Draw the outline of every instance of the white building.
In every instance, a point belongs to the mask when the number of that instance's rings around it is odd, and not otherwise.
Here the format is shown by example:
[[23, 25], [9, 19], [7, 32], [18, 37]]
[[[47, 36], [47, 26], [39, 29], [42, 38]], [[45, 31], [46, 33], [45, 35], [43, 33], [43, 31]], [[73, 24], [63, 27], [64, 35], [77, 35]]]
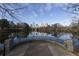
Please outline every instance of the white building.
[[43, 27], [47, 27], [49, 25], [46, 23], [37, 24], [33, 23], [34, 24], [30, 24], [30, 27], [34, 28]]

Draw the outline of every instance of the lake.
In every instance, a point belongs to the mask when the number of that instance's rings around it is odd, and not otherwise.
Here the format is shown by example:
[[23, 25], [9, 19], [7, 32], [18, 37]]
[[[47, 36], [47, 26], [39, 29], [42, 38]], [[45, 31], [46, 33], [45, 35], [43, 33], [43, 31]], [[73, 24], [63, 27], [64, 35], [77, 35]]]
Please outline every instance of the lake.
[[[64, 44], [64, 41], [67, 40], [71, 40], [73, 36], [71, 33], [61, 33], [56, 36], [58, 37], [53, 36], [53, 34], [44, 33], [38, 32], [33, 32], [29, 33], [29, 34], [24, 36], [17, 34], [13, 33], [10, 35], [9, 36], [8, 42], [11, 47], [15, 46], [22, 43], [30, 41], [37, 40], [50, 41], [55, 41], [59, 43]], [[76, 47], [79, 48], [79, 40], [77, 38], [75, 41], [74, 39], [74, 43], [75, 49]], [[0, 43], [0, 48], [3, 48], [4, 46], [4, 44]]]

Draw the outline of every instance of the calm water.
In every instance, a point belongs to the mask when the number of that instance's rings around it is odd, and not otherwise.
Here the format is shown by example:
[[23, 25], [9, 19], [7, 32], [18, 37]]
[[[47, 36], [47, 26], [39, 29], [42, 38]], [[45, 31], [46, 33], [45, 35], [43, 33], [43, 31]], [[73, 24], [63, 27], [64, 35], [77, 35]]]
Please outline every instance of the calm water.
[[[44, 33], [36, 32], [31, 32], [31, 34], [30, 32], [28, 36], [15, 35], [15, 34], [10, 35], [8, 40], [10, 44], [10, 45], [14, 46], [18, 44], [32, 40], [41, 40], [50, 41], [54, 41], [58, 42], [62, 44], [64, 44], [64, 40], [67, 40], [72, 39], [73, 35], [70, 33], [61, 33], [57, 35], [59, 36], [56, 37], [51, 34]], [[74, 42], [78, 42], [75, 44], [74, 45], [78, 47], [79, 47], [79, 41], [77, 38]], [[4, 45], [0, 43], [0, 47], [1, 49]], [[78, 46], [77, 46], [77, 45], [78, 45]]]

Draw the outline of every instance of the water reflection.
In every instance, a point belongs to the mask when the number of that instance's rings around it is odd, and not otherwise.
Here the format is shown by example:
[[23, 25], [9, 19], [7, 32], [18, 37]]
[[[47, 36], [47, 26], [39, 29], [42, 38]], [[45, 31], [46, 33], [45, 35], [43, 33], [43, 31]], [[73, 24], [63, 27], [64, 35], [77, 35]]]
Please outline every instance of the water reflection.
[[[3, 51], [4, 51], [4, 47], [6, 46], [6, 50], [8, 48], [11, 49], [16, 45], [23, 41], [24, 41], [24, 37], [28, 37], [26, 36], [30, 33], [22, 32], [17, 32], [13, 33], [4, 33], [0, 34], [0, 40], [1, 38], [0, 43], [0, 52]], [[7, 46], [8, 46], [9, 47], [7, 47]]]
[[9, 36], [9, 40], [8, 38], [10, 46], [10, 47], [14, 46], [18, 44], [32, 40], [41, 40], [52, 41], [53, 40], [58, 42], [62, 44], [64, 44], [64, 40], [71, 39], [71, 36], [73, 35], [66, 33], [57, 35], [59, 36], [57, 37], [56, 37], [51, 34], [44, 33], [36, 32], [31, 32], [30, 34], [22, 33], [24, 32], [20, 32], [18, 33], [13, 33], [10, 35]]
[[[37, 32], [33, 32], [29, 33], [20, 32], [18, 33], [10, 33], [12, 34], [7, 36], [9, 37], [7, 42], [9, 43], [9, 48], [11, 48], [12, 50], [13, 47], [25, 42], [25, 43], [31, 40], [42, 40], [49, 41], [53, 41], [60, 42], [58, 43], [64, 44], [64, 41], [67, 40], [72, 39], [73, 35], [70, 33], [61, 33], [56, 36], [58, 37], [53, 36], [55, 35], [50, 34]], [[75, 38], [74, 43], [75, 48], [79, 48], [79, 40], [77, 38], [76, 40]], [[5, 46], [1, 43], [0, 44], [0, 50], [1, 48], [1, 47]]]
[[31, 36], [47, 36], [49, 34], [45, 33], [36, 32], [32, 32], [28, 35]]
[[67, 40], [72, 39], [73, 35], [70, 33], [60, 33], [58, 36], [59, 39], [63, 40]]
[[12, 48], [17, 45], [25, 42], [27, 37], [29, 33], [20, 32], [18, 33], [13, 33], [9, 36], [9, 40], [10, 48]]

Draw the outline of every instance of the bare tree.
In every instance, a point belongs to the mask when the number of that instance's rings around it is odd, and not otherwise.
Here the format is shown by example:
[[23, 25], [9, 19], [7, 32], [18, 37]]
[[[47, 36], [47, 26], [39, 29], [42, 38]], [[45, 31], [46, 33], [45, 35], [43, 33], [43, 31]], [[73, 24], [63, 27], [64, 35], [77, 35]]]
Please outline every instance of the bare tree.
[[[27, 6], [20, 7], [21, 4], [17, 4], [5, 3], [6, 4], [2, 3], [1, 5], [0, 3], [0, 11], [2, 15], [3, 20], [6, 16], [8, 18], [9, 17], [13, 18], [18, 21], [21, 22], [20, 18], [18, 17], [17, 18], [16, 11], [16, 10], [20, 10], [26, 8]], [[14, 8], [13, 6], [17, 6], [16, 5], [20, 6], [18, 8]], [[19, 16], [21, 15], [17, 15]]]
[[70, 3], [66, 4], [63, 4], [63, 9], [66, 13], [67, 12], [74, 14], [79, 14], [79, 3]]

